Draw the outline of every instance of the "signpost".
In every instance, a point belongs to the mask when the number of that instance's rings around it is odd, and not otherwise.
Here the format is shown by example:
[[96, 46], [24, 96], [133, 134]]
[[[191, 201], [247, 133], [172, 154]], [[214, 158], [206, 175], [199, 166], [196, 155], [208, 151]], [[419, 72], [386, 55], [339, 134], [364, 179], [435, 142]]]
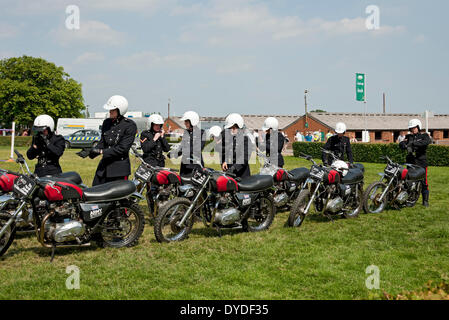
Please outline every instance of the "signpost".
[[369, 134], [367, 130], [367, 123], [366, 112], [367, 114], [366, 105], [366, 74], [362, 73], [356, 73], [356, 101], [359, 101], [364, 103], [365, 107], [365, 113], [364, 117], [365, 123], [365, 131], [363, 132], [362, 141], [365, 142], [369, 142]]

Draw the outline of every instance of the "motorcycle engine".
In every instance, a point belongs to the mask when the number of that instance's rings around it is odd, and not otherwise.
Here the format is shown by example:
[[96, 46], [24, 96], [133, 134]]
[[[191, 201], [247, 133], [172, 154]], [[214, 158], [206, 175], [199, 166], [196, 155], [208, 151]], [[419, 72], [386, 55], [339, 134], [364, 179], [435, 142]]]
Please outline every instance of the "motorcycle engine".
[[396, 200], [399, 204], [403, 204], [408, 200], [409, 196], [408, 192], [407, 191], [403, 191], [397, 196]]
[[274, 200], [276, 207], [282, 207], [288, 204], [289, 197], [286, 192], [282, 192], [282, 193], [277, 194], [274, 196]]
[[326, 210], [327, 211], [335, 214], [340, 212], [343, 208], [344, 203], [342, 198], [338, 196], [337, 197], [332, 199], [327, 203]]
[[220, 196], [217, 200], [216, 204], [217, 210], [215, 216], [214, 222], [219, 225], [225, 226], [229, 226], [235, 224], [240, 218], [240, 210], [234, 207], [230, 198], [230, 195], [226, 194]]
[[77, 220], [76, 210], [72, 203], [65, 203], [59, 207], [54, 204], [50, 204], [50, 210], [54, 210], [55, 214], [46, 221], [45, 226], [46, 237], [53, 240], [58, 243], [76, 240], [80, 237], [85, 234], [85, 226], [83, 222]]

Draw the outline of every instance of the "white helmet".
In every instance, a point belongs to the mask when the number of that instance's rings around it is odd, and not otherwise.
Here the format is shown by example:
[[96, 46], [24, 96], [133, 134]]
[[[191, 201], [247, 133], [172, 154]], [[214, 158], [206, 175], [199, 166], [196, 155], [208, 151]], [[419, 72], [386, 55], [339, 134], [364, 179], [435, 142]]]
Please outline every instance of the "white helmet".
[[422, 124], [420, 120], [418, 119], [413, 119], [409, 121], [409, 126], [408, 124], [409, 129], [411, 129], [417, 127], [420, 131], [422, 127]]
[[337, 160], [332, 163], [332, 167], [334, 168], [341, 173], [342, 176], [346, 176], [346, 175], [348, 172], [348, 170], [347, 170], [349, 167], [347, 163], [341, 160]]
[[186, 111], [183, 116], [180, 120], [183, 121], [189, 120], [192, 126], [196, 126], [198, 125], [200, 121], [200, 117], [199, 117], [198, 113], [197, 113], [193, 111]]
[[266, 131], [270, 129], [274, 130], [278, 130], [279, 126], [279, 123], [277, 119], [273, 117], [268, 117], [265, 121], [262, 128], [263, 131]]
[[158, 114], [153, 114], [148, 118], [148, 124], [149, 122], [150, 131], [152, 128], [152, 123], [162, 125], [164, 124], [164, 120], [162, 116]]
[[232, 113], [227, 116], [225, 120], [225, 128], [228, 129], [235, 125], [235, 124], [241, 129], [242, 129], [244, 125], [244, 121], [241, 115], [236, 113]]
[[221, 127], [217, 126], [214, 126], [210, 128], [208, 132], [209, 133], [209, 137], [214, 136], [216, 138], [218, 138], [220, 135], [222, 131]]
[[48, 127], [50, 128], [50, 131], [54, 131], [54, 126], [55, 126], [53, 118], [47, 115], [41, 115], [35, 118], [33, 125], [33, 130], [39, 131], [41, 132]]
[[347, 129], [346, 125], [342, 122], [340, 122], [336, 124], [336, 128], [335, 131], [337, 134], [341, 134], [345, 133]]
[[126, 113], [128, 109], [128, 102], [126, 98], [124, 97], [119, 95], [115, 95], [110, 98], [104, 106], [104, 109], [109, 110], [119, 109], [119, 111], [120, 115], [124, 116]]

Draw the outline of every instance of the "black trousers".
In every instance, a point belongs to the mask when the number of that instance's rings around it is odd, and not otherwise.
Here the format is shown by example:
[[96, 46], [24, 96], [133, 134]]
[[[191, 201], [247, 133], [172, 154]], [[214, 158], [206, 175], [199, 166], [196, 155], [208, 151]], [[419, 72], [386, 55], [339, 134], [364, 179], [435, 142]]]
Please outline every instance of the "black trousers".
[[120, 177], [107, 177], [96, 174], [93, 181], [92, 186], [94, 186], [104, 184], [110, 182], [121, 180], [128, 180], [128, 176]]

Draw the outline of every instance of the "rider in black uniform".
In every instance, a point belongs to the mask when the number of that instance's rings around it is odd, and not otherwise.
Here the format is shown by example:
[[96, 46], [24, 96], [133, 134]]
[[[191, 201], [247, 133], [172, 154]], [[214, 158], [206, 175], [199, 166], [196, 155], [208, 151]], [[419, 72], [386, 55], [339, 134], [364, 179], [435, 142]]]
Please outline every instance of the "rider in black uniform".
[[[353, 159], [353, 155], [349, 138], [344, 135], [346, 131], [346, 124], [339, 122], [336, 126], [336, 130], [335, 130], [337, 134], [329, 138], [323, 149], [331, 151], [339, 160], [345, 161], [345, 155], [346, 155], [349, 163], [353, 164], [354, 160]], [[330, 165], [333, 159], [326, 153], [324, 151], [322, 154], [322, 160], [325, 165]]]
[[165, 165], [165, 158], [162, 152], [166, 152], [170, 151], [170, 147], [165, 137], [165, 132], [162, 127], [164, 123], [163, 117], [157, 114], [152, 114], [149, 118], [150, 129], [142, 132], [140, 138], [141, 146], [144, 153], [143, 155], [144, 161], [153, 166], [164, 167]]

